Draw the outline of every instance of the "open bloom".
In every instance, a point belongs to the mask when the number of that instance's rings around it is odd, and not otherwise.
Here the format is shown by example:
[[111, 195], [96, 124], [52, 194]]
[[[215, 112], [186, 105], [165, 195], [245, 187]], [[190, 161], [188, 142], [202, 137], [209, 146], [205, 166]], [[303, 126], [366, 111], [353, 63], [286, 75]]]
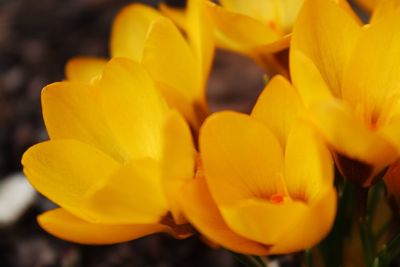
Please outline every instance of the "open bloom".
[[308, 248], [319, 242], [331, 228], [336, 213], [336, 194], [333, 184], [333, 166], [329, 151], [309, 126], [297, 119], [302, 109], [299, 97], [287, 80], [279, 76], [271, 81], [263, 92], [250, 116], [228, 111], [213, 114], [204, 123], [200, 132], [200, 150], [203, 166], [198, 172], [195, 179], [188, 181], [182, 190], [181, 204], [188, 219], [201, 233], [211, 240], [231, 250], [242, 253], [257, 255], [288, 253]]
[[[172, 22], [155, 9], [142, 4], [132, 4], [121, 10], [115, 19], [113, 24], [110, 43], [111, 57], [122, 57], [131, 59], [143, 65], [155, 81], [157, 86], [170, 106], [179, 110], [196, 130], [208, 113], [205, 90], [214, 52], [214, 45], [212, 35], [212, 25], [203, 0], [189, 0], [188, 5], [188, 18], [191, 22], [187, 32], [187, 39], [183, 36]], [[77, 80], [89, 82], [96, 76], [100, 74], [106, 62], [103, 58], [73, 58], [67, 65], [66, 70], [67, 80]]]
[[35, 145], [26, 151], [22, 160], [24, 171], [29, 180], [38, 191], [61, 207], [38, 216], [38, 221], [45, 230], [60, 238], [80, 243], [99, 244], [120, 242], [133, 239], [156, 232], [166, 232], [179, 238], [190, 235], [186, 226], [177, 226], [186, 223], [175, 199], [177, 190], [184, 181], [193, 177], [195, 150], [192, 143], [190, 130], [184, 119], [176, 112], [168, 108], [150, 76], [139, 64], [127, 59], [115, 58], [105, 66], [103, 74], [92, 84], [73, 82], [64, 82], [52, 84], [44, 88], [42, 94], [43, 117], [51, 140]]
[[[271, 54], [288, 48], [292, 26], [299, 10], [304, 0], [293, 0], [289, 1], [281, 0], [276, 1], [264, 0], [221, 0], [219, 5], [212, 2], [208, 1], [208, 8], [214, 23], [214, 36], [216, 44], [218, 47], [248, 56], [253, 59], [268, 71], [285, 73], [286, 71], [277, 58]], [[161, 5], [162, 11], [173, 19], [179, 25], [183, 28], [190, 27], [190, 22], [185, 21], [186, 12], [180, 12], [176, 9], [170, 8], [166, 5]]]
[[[345, 177], [363, 186], [370, 186], [381, 172], [398, 157], [400, 148], [400, 96], [398, 75], [400, 63], [400, 33], [398, 29], [400, 22], [398, 9], [375, 15], [370, 24], [363, 27], [350, 15], [332, 1], [318, 0], [310, 0], [305, 2], [294, 28], [290, 57], [292, 78], [304, 101], [313, 114], [313, 122], [325, 138], [334, 152], [339, 168]], [[382, 9], [391, 1], [382, 1]]]
[[[256, 62], [269, 73], [279, 73], [283, 75], [288, 76], [286, 57], [285, 54], [279, 55], [280, 52], [288, 48], [292, 32], [292, 28], [304, 0], [279, 0], [275, 1], [267, 0], [221, 0], [219, 5], [207, 0], [209, 10], [214, 23], [214, 36], [216, 44], [219, 48], [228, 50], [248, 56]], [[177, 9], [171, 8], [166, 5], [161, 5], [161, 10], [175, 21], [179, 25], [185, 29], [189, 24], [185, 19], [187, 11], [182, 12]], [[345, 10], [356, 17], [351, 8], [346, 0], [330, 0], [336, 2]]]

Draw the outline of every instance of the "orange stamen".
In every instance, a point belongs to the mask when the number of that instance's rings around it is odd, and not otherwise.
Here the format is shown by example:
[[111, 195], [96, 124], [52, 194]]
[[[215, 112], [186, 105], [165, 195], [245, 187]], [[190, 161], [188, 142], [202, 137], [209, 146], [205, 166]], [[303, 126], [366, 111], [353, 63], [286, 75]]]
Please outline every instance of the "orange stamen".
[[374, 122], [370, 124], [370, 128], [373, 132], [374, 131], [378, 130], [378, 123], [376, 122]]
[[283, 203], [284, 199], [284, 196], [281, 194], [275, 194], [270, 197], [270, 202], [274, 204], [279, 204]]
[[277, 28], [276, 22], [272, 20], [270, 20], [269, 22], [268, 20], [268, 25], [271, 29], [276, 30]]

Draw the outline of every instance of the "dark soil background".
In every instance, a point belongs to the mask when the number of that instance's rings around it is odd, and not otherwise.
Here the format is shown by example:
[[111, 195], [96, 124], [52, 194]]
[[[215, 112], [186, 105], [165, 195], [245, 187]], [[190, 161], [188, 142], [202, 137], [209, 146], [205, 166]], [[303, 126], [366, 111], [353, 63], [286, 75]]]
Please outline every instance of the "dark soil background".
[[[47, 138], [41, 115], [40, 98], [41, 89], [47, 84], [64, 79], [64, 63], [71, 57], [81, 55], [108, 56], [108, 40], [112, 20], [118, 10], [125, 5], [134, 1], [120, 0], [0, 0], [0, 181], [9, 174], [21, 171], [20, 159], [23, 152], [30, 146]], [[151, 266], [157, 267], [180, 266], [239, 266], [228, 252], [220, 250], [212, 250], [195, 237], [182, 241], [177, 241], [164, 235], [156, 235], [127, 243], [110, 246], [84, 246], [68, 243], [52, 237], [39, 228], [35, 219], [38, 214], [54, 206], [43, 197], [38, 196], [27, 212], [15, 224], [0, 228], [0, 267], [56, 266], [71, 267]], [[209, 98], [211, 106], [214, 110], [226, 108], [244, 111], [249, 111], [263, 85], [263, 72], [247, 59], [224, 52], [218, 52], [209, 84]], [[156, 5], [158, 1], [140, 1], [149, 4]], [[182, 1], [168, 1], [174, 4], [182, 4]]]

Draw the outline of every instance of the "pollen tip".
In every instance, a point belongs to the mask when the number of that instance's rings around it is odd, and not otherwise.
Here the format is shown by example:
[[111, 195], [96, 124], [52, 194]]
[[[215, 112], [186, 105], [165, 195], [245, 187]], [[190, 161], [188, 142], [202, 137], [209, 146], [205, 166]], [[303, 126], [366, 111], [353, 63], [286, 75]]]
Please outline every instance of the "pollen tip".
[[274, 204], [279, 204], [283, 203], [284, 199], [284, 196], [281, 194], [275, 194], [270, 197], [270, 202]]

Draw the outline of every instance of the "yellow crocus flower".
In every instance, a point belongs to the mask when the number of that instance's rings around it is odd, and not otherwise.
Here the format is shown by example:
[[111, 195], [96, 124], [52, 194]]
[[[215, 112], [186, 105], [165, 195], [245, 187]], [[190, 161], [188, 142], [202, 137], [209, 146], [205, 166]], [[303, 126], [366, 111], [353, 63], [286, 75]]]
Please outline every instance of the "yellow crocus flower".
[[107, 63], [100, 78], [91, 84], [67, 81], [48, 85], [42, 90], [42, 102], [44, 121], [51, 140], [35, 145], [26, 151], [22, 160], [24, 171], [29, 180], [38, 191], [61, 207], [47, 212], [38, 217], [39, 224], [48, 232], [60, 238], [74, 242], [92, 244], [104, 244], [126, 241], [157, 232], [165, 232], [182, 239], [190, 234], [176, 200], [176, 191], [185, 180], [193, 177], [195, 154], [190, 130], [184, 119], [177, 112], [170, 109], [165, 102], [147, 71], [140, 65], [128, 59], [116, 58]]
[[[248, 56], [256, 62], [269, 73], [279, 73], [288, 77], [287, 65], [284, 52], [280, 57], [278, 53], [288, 48], [289, 46], [293, 25], [304, 0], [221, 0], [219, 5], [207, 0], [209, 10], [214, 23], [214, 36], [216, 44], [219, 48], [228, 50]], [[186, 28], [189, 23], [185, 21], [186, 12], [171, 8], [162, 3], [161, 10], [183, 28]], [[345, 10], [355, 17], [356, 16], [346, 0], [331, 0], [336, 2]]]
[[[398, 72], [400, 64], [400, 35], [398, 29], [400, 22], [398, 8], [384, 16], [378, 15], [373, 18], [370, 24], [362, 27], [348, 14], [332, 1], [318, 0], [307, 0], [304, 5], [294, 28], [291, 46], [291, 73], [294, 84], [314, 115], [314, 123], [334, 151], [337, 163], [344, 176], [363, 186], [371, 185], [381, 172], [399, 156], [400, 144], [400, 113], [399, 104], [400, 97]], [[390, 0], [381, 2], [387, 5]]]
[[[129, 5], [121, 10], [116, 17], [113, 24], [110, 43], [111, 57], [122, 57], [131, 59], [143, 65], [150, 73], [170, 106], [179, 110], [192, 125], [194, 129], [198, 128], [208, 113], [205, 90], [214, 52], [214, 45], [212, 35], [212, 25], [203, 0], [189, 0], [188, 5], [188, 18], [191, 22], [187, 32], [187, 39], [183, 36], [172, 22], [158, 11], [148, 6], [136, 3]], [[66, 70], [67, 79], [72, 81], [76, 80], [90, 82], [95, 77], [100, 75], [106, 61], [102, 59], [82, 57], [73, 59], [67, 63]]]
[[331, 230], [336, 210], [336, 192], [333, 185], [333, 165], [329, 151], [312, 128], [298, 118], [302, 111], [302, 104], [296, 91], [284, 77], [276, 76], [265, 88], [250, 116], [230, 111], [215, 113], [205, 120], [200, 132], [200, 150], [203, 167], [198, 171], [195, 179], [188, 181], [182, 190], [181, 204], [188, 219], [198, 230], [210, 240], [236, 252], [255, 255], [290, 253], [311, 247], [320, 241]]

